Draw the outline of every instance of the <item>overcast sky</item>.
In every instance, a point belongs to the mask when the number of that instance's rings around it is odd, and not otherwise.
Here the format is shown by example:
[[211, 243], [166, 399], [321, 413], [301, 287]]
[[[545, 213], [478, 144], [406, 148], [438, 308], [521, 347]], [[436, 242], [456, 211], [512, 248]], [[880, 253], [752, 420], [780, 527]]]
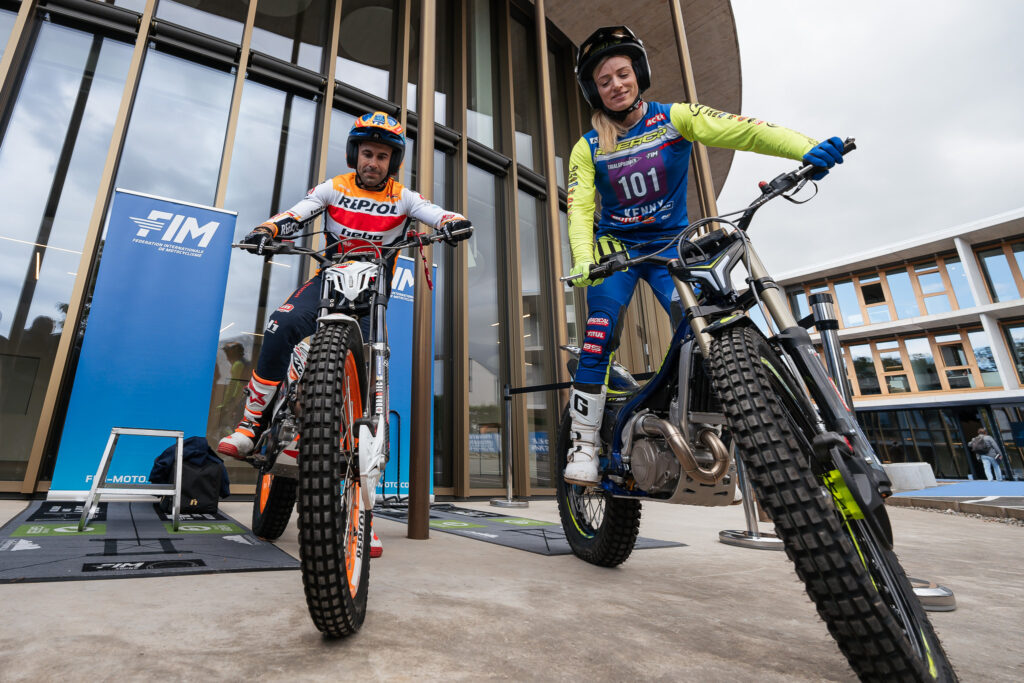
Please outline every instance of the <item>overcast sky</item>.
[[[759, 211], [750, 233], [769, 269], [776, 275], [947, 229], [1024, 206], [1024, 3], [1017, 0], [946, 0], [939, 2], [861, 0], [855, 3], [820, 0], [732, 0], [739, 41], [743, 83], [742, 112], [816, 137], [855, 137], [859, 148], [820, 184], [818, 197], [802, 207], [778, 200]], [[792, 168], [792, 163], [748, 153], [737, 153], [719, 202], [719, 212], [743, 207], [757, 194], [756, 182]]]

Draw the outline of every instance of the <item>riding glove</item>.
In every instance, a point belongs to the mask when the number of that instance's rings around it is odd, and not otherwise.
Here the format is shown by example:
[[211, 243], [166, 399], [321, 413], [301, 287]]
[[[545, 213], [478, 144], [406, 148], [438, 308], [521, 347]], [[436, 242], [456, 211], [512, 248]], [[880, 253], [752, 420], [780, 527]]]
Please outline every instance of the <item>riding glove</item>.
[[457, 231], [472, 227], [471, 221], [464, 219], [453, 220], [447, 221], [437, 228], [436, 232], [440, 233], [443, 237], [443, 241], [450, 246], [454, 246], [457, 242], [468, 238], [468, 235], [453, 236], [453, 231]]
[[255, 228], [242, 239], [242, 244], [256, 245], [255, 254], [262, 255], [267, 244], [273, 242], [273, 235], [271, 230], [265, 225], [260, 225]]
[[570, 284], [577, 287], [585, 287], [600, 284], [604, 278], [591, 280], [589, 277], [591, 267], [595, 263], [583, 261], [575, 264], [570, 272], [571, 275], [577, 276], [576, 279], [570, 281]]
[[838, 137], [832, 137], [821, 142], [806, 153], [802, 159], [804, 162], [823, 169], [810, 177], [814, 180], [819, 180], [825, 177], [828, 173], [828, 169], [832, 168], [835, 164], [839, 164], [843, 163], [843, 141]]

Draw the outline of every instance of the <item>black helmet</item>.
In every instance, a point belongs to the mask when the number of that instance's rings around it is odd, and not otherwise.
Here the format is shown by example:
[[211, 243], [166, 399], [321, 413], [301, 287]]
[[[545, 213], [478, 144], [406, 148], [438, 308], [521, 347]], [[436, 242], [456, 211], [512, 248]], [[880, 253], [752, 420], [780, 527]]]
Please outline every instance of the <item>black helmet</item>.
[[634, 72], [636, 76], [640, 94], [649, 88], [651, 76], [648, 58], [642, 43], [627, 26], [616, 26], [600, 28], [590, 35], [578, 48], [576, 60], [576, 77], [585, 99], [592, 108], [604, 108], [593, 75], [593, 71], [599, 61], [608, 56], [615, 55], [624, 55], [631, 59]]
[[356, 168], [359, 144], [363, 142], [375, 142], [390, 146], [393, 150], [390, 160], [388, 176], [396, 176], [398, 172], [404, 156], [406, 145], [402, 127], [397, 120], [384, 112], [377, 111], [365, 114], [355, 120], [349, 134], [346, 147], [347, 164], [352, 168]]

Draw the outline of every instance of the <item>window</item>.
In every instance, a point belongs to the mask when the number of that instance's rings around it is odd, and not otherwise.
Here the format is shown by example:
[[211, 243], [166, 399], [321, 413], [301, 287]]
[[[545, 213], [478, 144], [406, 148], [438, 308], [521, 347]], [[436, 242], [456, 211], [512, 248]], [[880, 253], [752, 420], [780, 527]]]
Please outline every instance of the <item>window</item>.
[[950, 257], [945, 259], [946, 271], [955, 294], [956, 301], [959, 309], [968, 308], [976, 305], [974, 297], [971, 291], [966, 272], [959, 258]]
[[864, 324], [864, 320], [857, 297], [856, 289], [852, 280], [844, 280], [835, 284], [835, 289], [839, 314], [842, 317], [843, 327], [852, 327], [859, 326]]
[[132, 52], [132, 46], [42, 21], [18, 88], [12, 93], [4, 137], [0, 146], [0, 198], [10, 218], [0, 228], [0, 430], [5, 445], [0, 455], [0, 481], [23, 479], [81, 257], [81, 251], [100, 182]]
[[915, 265], [914, 270], [925, 305], [926, 310], [929, 315], [952, 311], [946, 292], [947, 286], [943, 274], [934, 260], [924, 263]]
[[512, 44], [512, 70], [516, 159], [519, 164], [539, 172], [543, 171], [543, 163], [541, 149], [540, 95], [537, 78], [536, 40], [532, 24], [528, 24], [513, 18], [511, 22]]
[[391, 87], [395, 64], [396, 47], [394, 37], [400, 35], [394, 0], [365, 0], [361, 2], [343, 2], [340, 30], [339, 49], [336, 66], [336, 79], [385, 100], [391, 99]]
[[910, 277], [906, 269], [901, 269], [886, 272], [886, 278], [898, 320], [919, 316], [920, 312]]
[[181, 26], [237, 44], [241, 43], [242, 33], [247, 17], [248, 1], [236, 2], [223, 2], [219, 0], [159, 0], [156, 9], [156, 17]]
[[[810, 314], [807, 296], [805, 292], [801, 290], [788, 293], [789, 305], [794, 315], [798, 320], [803, 318]], [[563, 240], [563, 243], [568, 243]]]
[[982, 267], [982, 271], [993, 302], [1013, 300], [1020, 297], [1015, 278], [1002, 245], [994, 248], [987, 249], [977, 252], [978, 257]]
[[470, 0], [469, 12], [468, 81], [467, 133], [469, 137], [491, 148], [497, 148], [496, 139], [497, 122], [496, 113], [500, 110], [496, 85], [500, 85], [498, 70], [496, 24], [491, 15], [491, 3], [487, 0]]
[[1003, 329], [1011, 356], [1012, 356], [1020, 381], [1024, 384], [1024, 323], [1013, 323], [1005, 326]]
[[[851, 359], [846, 369], [856, 377], [859, 389], [854, 392], [861, 396], [947, 390], [967, 390], [985, 387], [1000, 387], [1001, 382], [988, 337], [982, 329], [955, 331], [933, 335], [874, 341], [846, 347]], [[1021, 340], [1024, 345], [1024, 326], [1021, 327]]]
[[258, 0], [251, 45], [251, 49], [316, 72], [322, 72], [324, 48], [327, 44], [330, 27], [331, 9], [328, 0], [308, 0], [297, 2], [282, 2], [278, 0]]

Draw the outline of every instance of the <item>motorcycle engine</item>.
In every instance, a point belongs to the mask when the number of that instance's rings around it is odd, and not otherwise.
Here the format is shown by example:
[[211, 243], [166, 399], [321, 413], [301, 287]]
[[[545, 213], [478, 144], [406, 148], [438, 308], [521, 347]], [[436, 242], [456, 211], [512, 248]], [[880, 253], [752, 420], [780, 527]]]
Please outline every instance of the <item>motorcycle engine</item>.
[[637, 485], [646, 492], [653, 493], [672, 492], [680, 476], [680, 466], [677, 459], [663, 439], [644, 438], [637, 438], [633, 443], [630, 449], [630, 468]]

